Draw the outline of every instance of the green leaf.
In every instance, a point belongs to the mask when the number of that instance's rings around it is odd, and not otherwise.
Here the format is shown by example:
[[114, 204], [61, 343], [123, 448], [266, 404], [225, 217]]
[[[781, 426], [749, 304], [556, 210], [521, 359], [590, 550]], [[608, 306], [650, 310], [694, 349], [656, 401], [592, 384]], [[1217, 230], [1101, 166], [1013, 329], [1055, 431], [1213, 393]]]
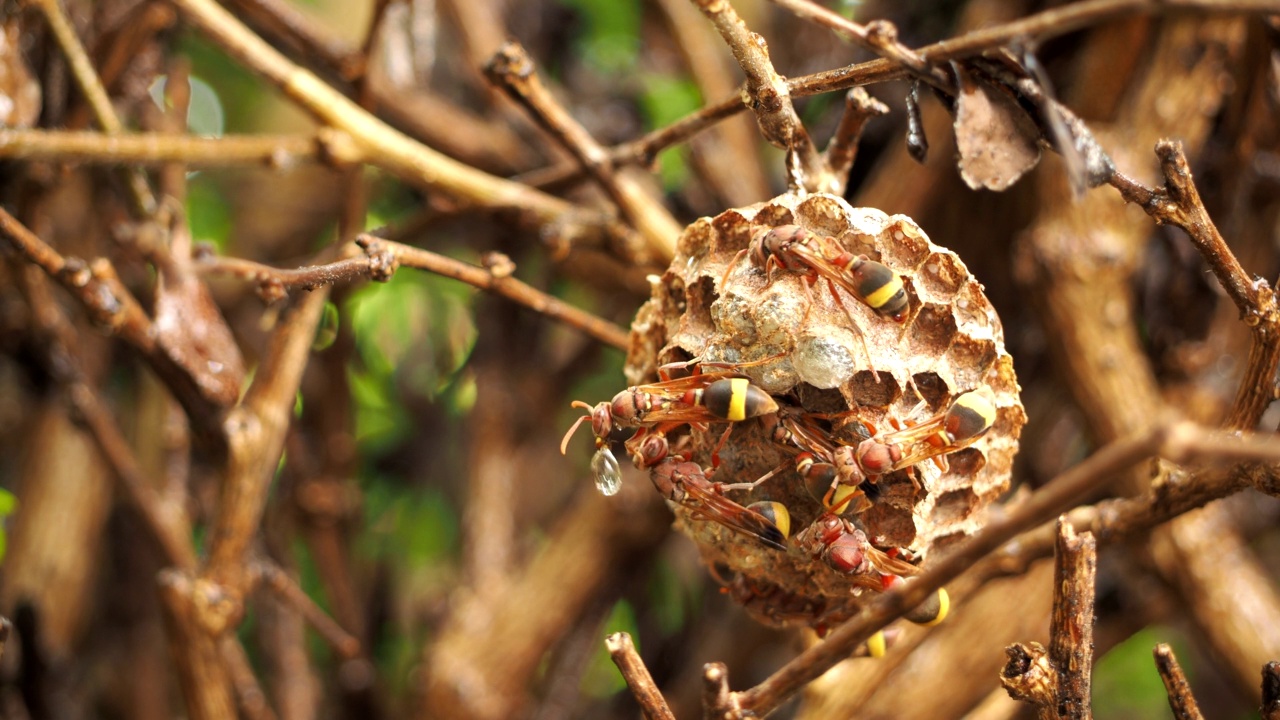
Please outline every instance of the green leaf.
[[12, 514], [16, 511], [18, 502], [16, 496], [12, 493], [4, 489], [0, 489], [0, 517], [5, 517]]
[[231, 221], [225, 200], [215, 181], [207, 174], [203, 173], [189, 178], [186, 205], [186, 212], [192, 237], [195, 242], [212, 244], [220, 253], [226, 250], [231, 229]]
[[1186, 664], [1189, 656], [1186, 645], [1178, 631], [1164, 626], [1151, 626], [1140, 631], [1113, 648], [1095, 662], [1092, 693], [1095, 719], [1102, 720], [1169, 718], [1168, 698], [1163, 683], [1155, 667], [1152, 653], [1155, 645], [1164, 642], [1171, 644], [1190, 680], [1194, 675], [1195, 668]]
[[[698, 109], [702, 103], [701, 92], [689, 78], [658, 75], [647, 75], [642, 78], [643, 89], [639, 97], [646, 127], [651, 129], [667, 125]], [[690, 176], [686, 158], [687, 146], [664, 149], [658, 156], [658, 170], [665, 189], [671, 191], [682, 187]]]
[[629, 602], [622, 600], [614, 605], [608, 618], [605, 623], [593, 657], [583, 676], [580, 687], [583, 693], [595, 697], [607, 697], [626, 689], [626, 684], [604, 646], [603, 639], [609, 635], [618, 632], [628, 632], [637, 643], [638, 626], [634, 609]]
[[636, 66], [640, 43], [641, 6], [637, 0], [560, 0], [563, 4], [576, 10], [584, 16], [585, 33], [578, 40], [579, 56], [584, 58], [587, 66], [607, 74], [628, 70]]
[[329, 300], [324, 307], [322, 317], [316, 331], [312, 346], [312, 352], [320, 352], [331, 346], [337, 338], [339, 327], [339, 312], [336, 304]]

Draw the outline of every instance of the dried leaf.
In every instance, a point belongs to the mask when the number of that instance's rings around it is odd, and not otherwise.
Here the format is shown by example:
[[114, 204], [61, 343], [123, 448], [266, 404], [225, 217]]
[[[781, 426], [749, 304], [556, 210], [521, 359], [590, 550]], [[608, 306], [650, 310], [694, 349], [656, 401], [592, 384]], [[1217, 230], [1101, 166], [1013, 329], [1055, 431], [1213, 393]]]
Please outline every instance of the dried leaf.
[[206, 399], [223, 407], [233, 405], [238, 398], [245, 375], [244, 361], [230, 329], [204, 283], [176, 263], [159, 269], [154, 323], [158, 342], [173, 361], [189, 373]]
[[961, 89], [958, 96], [954, 127], [960, 159], [959, 168], [963, 179], [973, 189], [983, 188], [1000, 191], [1009, 187], [1038, 162], [1041, 152], [1037, 142], [1039, 134], [1033, 122], [1013, 100], [1001, 91], [975, 79], [960, 69], [958, 73]]

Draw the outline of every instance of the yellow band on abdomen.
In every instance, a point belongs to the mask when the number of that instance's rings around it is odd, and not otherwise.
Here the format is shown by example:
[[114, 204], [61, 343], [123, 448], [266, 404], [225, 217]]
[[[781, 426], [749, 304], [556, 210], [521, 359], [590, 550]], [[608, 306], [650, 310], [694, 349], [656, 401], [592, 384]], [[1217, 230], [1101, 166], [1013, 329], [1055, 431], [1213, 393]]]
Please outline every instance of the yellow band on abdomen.
[[883, 306], [899, 292], [903, 287], [901, 277], [894, 273], [891, 280], [876, 290], [866, 297], [866, 303], [871, 307], [877, 309]]
[[732, 391], [728, 408], [727, 419], [731, 421], [741, 421], [746, 419], [746, 402], [749, 385], [749, 380], [742, 378], [733, 378], [730, 382]]

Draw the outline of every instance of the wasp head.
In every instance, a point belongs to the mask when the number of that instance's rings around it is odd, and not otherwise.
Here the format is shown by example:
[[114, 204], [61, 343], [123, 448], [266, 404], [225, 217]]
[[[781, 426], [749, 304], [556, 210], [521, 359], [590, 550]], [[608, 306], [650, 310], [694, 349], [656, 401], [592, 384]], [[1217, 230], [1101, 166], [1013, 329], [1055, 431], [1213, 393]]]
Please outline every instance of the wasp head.
[[667, 458], [670, 451], [669, 444], [665, 436], [657, 434], [652, 434], [642, 437], [638, 447], [632, 452], [632, 461], [637, 467], [646, 468], [654, 467]]

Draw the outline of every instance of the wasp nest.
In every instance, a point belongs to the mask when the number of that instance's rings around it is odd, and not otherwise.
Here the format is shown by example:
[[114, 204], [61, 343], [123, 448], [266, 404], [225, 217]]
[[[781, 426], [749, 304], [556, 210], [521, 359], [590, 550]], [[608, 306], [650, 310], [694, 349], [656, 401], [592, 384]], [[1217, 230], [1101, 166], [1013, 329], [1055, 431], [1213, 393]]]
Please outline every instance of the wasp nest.
[[[940, 419], [962, 394], [981, 391], [991, 427], [977, 439], [941, 456], [870, 478], [857, 509], [841, 508], [843, 528], [865, 543], [867, 558], [923, 564], [929, 555], [982, 527], [986, 507], [1008, 488], [1012, 464], [1025, 415], [999, 319], [981, 287], [955, 253], [934, 245], [910, 218], [851, 206], [836, 196], [786, 194], [765, 203], [698, 220], [683, 232], [672, 266], [654, 283], [653, 298], [641, 309], [634, 324], [626, 374], [633, 385], [653, 381], [660, 365], [696, 360], [704, 366], [726, 362], [836, 446], [852, 447], [865, 440]], [[762, 501], [781, 503], [790, 514], [790, 539], [781, 551], [718, 522], [696, 502], [671, 503], [683, 530], [747, 609], [764, 622], [822, 627], [854, 614], [889, 574], [840, 567], [815, 549], [816, 526], [834, 517], [820, 495], [796, 469], [797, 451], [779, 442], [772, 425], [763, 418], [737, 422], [712, 461], [726, 424], [693, 425], [678, 449], [720, 485], [749, 483], [777, 471], [750, 490], [726, 489], [723, 495], [743, 507]], [[767, 263], [749, 248], [772, 228], [798, 233], [796, 226], [820, 239], [828, 257], [836, 247], [883, 264], [900, 275], [908, 305], [896, 318], [872, 306], [884, 300], [852, 297], [827, 282], [822, 273], [789, 265], [785, 255]]]

